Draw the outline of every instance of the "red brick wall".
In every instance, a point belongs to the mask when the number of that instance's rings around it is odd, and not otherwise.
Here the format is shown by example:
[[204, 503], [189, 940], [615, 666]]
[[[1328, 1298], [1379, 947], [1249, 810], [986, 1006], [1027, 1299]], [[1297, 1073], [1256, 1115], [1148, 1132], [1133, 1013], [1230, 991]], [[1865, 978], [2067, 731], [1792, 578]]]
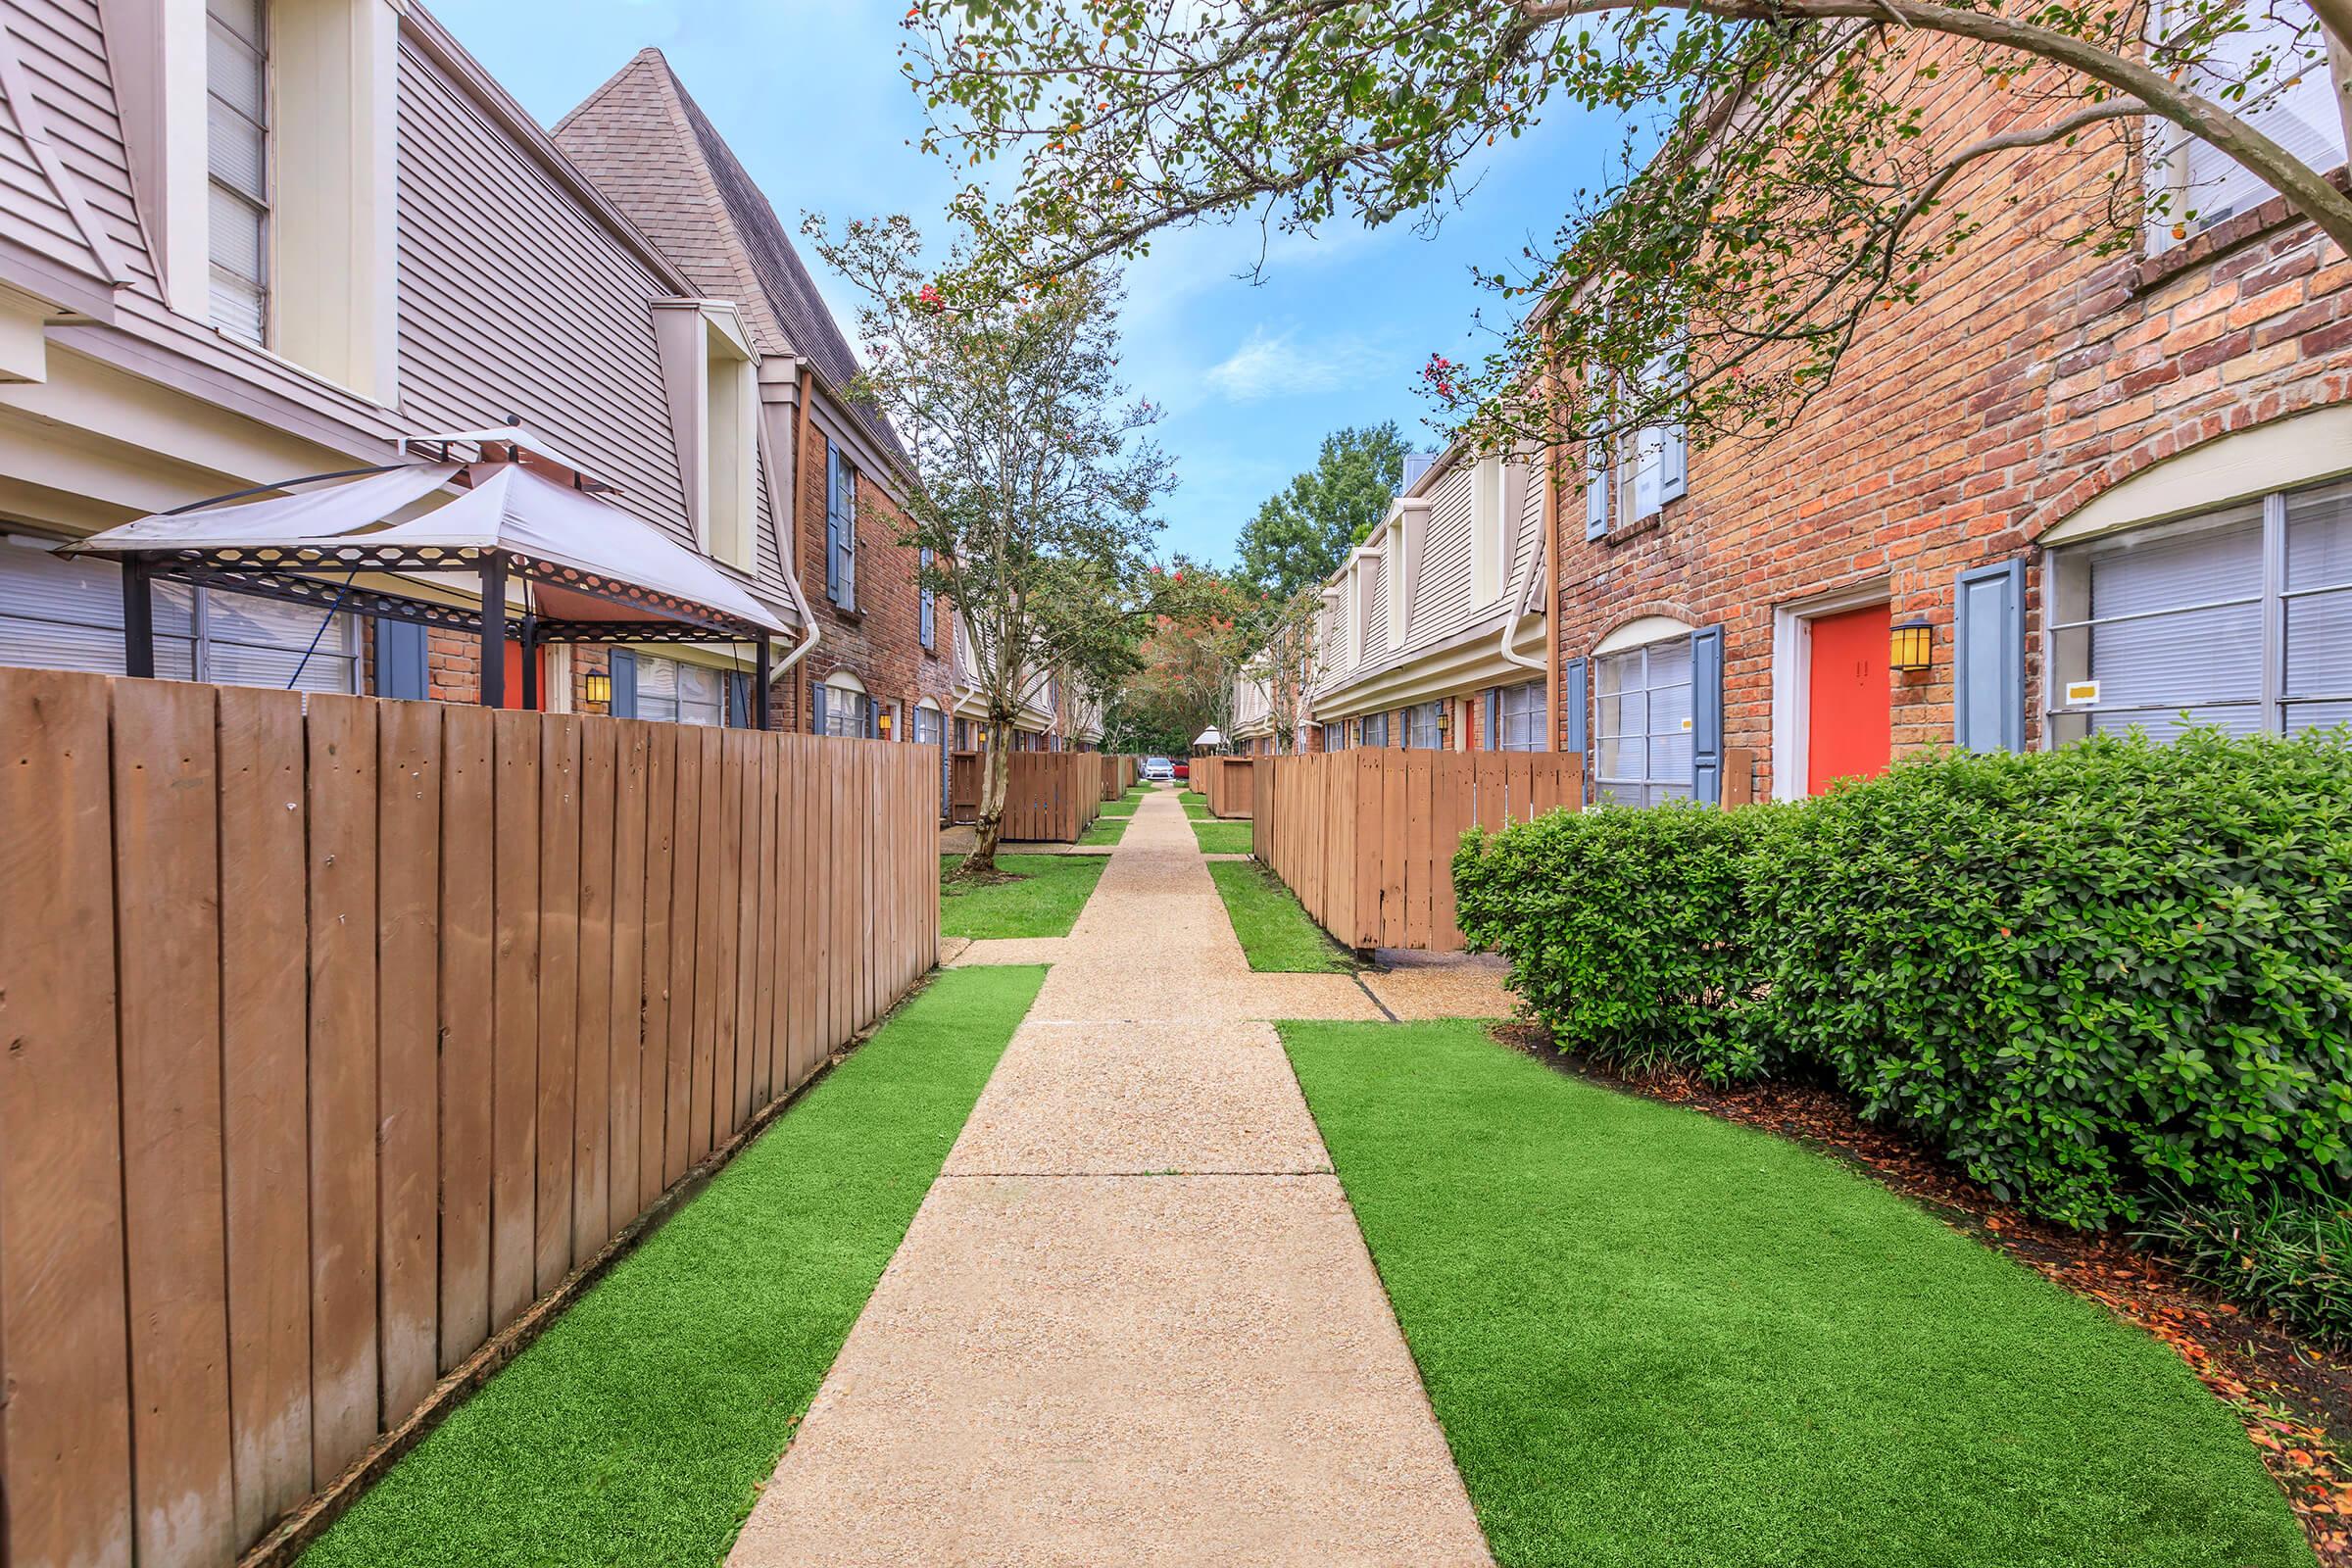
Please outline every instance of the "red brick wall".
[[[1895, 622], [1924, 617], [1935, 625], [1935, 668], [1890, 675], [1893, 746], [1900, 751], [1952, 742], [1953, 591], [1959, 570], [2023, 555], [2028, 561], [2028, 738], [2038, 740], [2040, 710], [2038, 536], [2110, 485], [2168, 456], [2253, 424], [2352, 397], [2352, 267], [2278, 201], [2156, 259], [2101, 258], [2063, 244], [2080, 203], [2094, 192], [2110, 144], [2046, 150], [1988, 167], [1959, 198], [1985, 225], [1914, 304], [1876, 312], [1829, 389], [1794, 426], [1763, 446], [1729, 441], [1690, 456], [1690, 494], [1654, 517], [1596, 542], [1584, 539], [1581, 496], [1570, 488], [1559, 511], [1557, 644], [1562, 661], [1584, 656], [1614, 627], [1648, 613], [1726, 629], [1725, 744], [1758, 751], [1760, 794], [1771, 789], [1774, 606], [1884, 577]], [[1948, 73], [1929, 105], [1934, 125], [1993, 124], [2043, 114], [1963, 71]]]
[[855, 613], [839, 610], [825, 594], [826, 435], [806, 413], [806, 399], [823, 395], [806, 374], [796, 451], [798, 496], [795, 520], [800, 582], [823, 633], [816, 650], [794, 668], [789, 693], [778, 691], [777, 727], [806, 731], [809, 726], [808, 695], [812, 684], [841, 669], [854, 674], [876, 702], [896, 703], [901, 732], [910, 731], [910, 714], [920, 699], [930, 696], [945, 712], [952, 713], [952, 646], [954, 618], [943, 599], [936, 608], [933, 649], [921, 648], [916, 573], [919, 550], [899, 544], [900, 514], [859, 463]]

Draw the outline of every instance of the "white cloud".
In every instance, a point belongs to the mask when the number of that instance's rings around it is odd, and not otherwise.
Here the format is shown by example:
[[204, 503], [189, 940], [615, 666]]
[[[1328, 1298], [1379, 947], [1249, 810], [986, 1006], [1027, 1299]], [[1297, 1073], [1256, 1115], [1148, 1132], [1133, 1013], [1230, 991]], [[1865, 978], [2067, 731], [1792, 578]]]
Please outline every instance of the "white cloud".
[[1343, 335], [1314, 345], [1299, 346], [1294, 329], [1270, 335], [1262, 325], [1253, 327], [1248, 339], [1225, 360], [1204, 372], [1204, 380], [1230, 401], [1244, 403], [1339, 389], [1377, 371], [1384, 358], [1375, 347], [1356, 335]]

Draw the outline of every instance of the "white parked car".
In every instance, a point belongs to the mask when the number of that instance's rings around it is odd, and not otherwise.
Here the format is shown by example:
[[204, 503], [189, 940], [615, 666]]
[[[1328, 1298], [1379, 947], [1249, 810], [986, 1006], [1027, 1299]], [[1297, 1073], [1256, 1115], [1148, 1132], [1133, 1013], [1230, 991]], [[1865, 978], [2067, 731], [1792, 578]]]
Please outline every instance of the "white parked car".
[[1142, 764], [1142, 775], [1150, 782], [1173, 782], [1174, 768], [1170, 758], [1153, 756], [1145, 758]]

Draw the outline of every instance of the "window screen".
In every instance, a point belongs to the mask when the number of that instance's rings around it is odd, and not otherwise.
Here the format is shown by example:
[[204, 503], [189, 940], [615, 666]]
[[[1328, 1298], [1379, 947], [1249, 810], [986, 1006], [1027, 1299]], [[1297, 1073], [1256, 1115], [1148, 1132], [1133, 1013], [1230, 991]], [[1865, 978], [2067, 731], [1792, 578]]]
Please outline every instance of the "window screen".
[[1508, 752], [1538, 752], [1544, 749], [1543, 720], [1544, 702], [1544, 682], [1539, 680], [1501, 689], [1497, 694], [1495, 709], [1495, 734], [1491, 744], [1491, 749]]
[[225, 333], [256, 344], [264, 342], [267, 324], [270, 191], [268, 130], [267, 9], [265, 0], [208, 0], [208, 84], [209, 243], [211, 267], [211, 313], [214, 324]]
[[1594, 661], [1596, 777], [1600, 798], [1626, 805], [1649, 806], [1671, 799], [1690, 799], [1693, 793], [1691, 645], [1686, 636], [1603, 657]]
[[1404, 709], [1404, 746], [1409, 749], [1437, 750], [1444, 746], [1441, 725], [1442, 702], [1429, 702]]
[[2136, 727], [2159, 739], [2178, 735], [2184, 722], [2220, 725], [2234, 732], [2285, 732], [2352, 720], [2352, 481], [2337, 481], [2057, 551], [2051, 561], [2051, 735], [2058, 742]]
[[[2189, 86], [2228, 102], [2230, 110], [2315, 170], [2329, 170], [2344, 160], [2343, 126], [2331, 94], [2324, 38], [2301, 8], [2278, 9], [2250, 2], [2241, 7], [2242, 25], [2214, 42], [2207, 65], [2191, 74]], [[2268, 184], [2211, 144], [2167, 122], [2158, 122], [2151, 135], [2150, 181], [2170, 194], [2169, 210], [2155, 218], [2150, 248], [2162, 250], [2267, 201], [2275, 192]], [[2269, 63], [2261, 76], [2247, 75], [2257, 54]], [[2307, 24], [2298, 39], [2297, 23]]]
[[[356, 618], [251, 596], [157, 581], [153, 591], [158, 677], [348, 694], [358, 690], [359, 636]], [[120, 572], [113, 562], [61, 558], [37, 543], [0, 538], [0, 664], [80, 670], [119, 675], [126, 668]]]

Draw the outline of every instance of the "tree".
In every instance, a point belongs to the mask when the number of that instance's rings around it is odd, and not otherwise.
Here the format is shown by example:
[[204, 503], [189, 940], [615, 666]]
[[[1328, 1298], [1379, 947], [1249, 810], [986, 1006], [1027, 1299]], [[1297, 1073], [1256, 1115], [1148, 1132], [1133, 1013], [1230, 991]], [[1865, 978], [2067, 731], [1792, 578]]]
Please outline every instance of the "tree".
[[1277, 751], [1286, 755], [1298, 749], [1298, 729], [1319, 664], [1320, 648], [1317, 633], [1323, 607], [1320, 577], [1300, 586], [1287, 599], [1269, 607], [1262, 620], [1260, 651], [1251, 663], [1251, 672], [1268, 683], [1270, 717]]
[[1376, 426], [1343, 428], [1325, 436], [1315, 467], [1295, 476], [1284, 490], [1266, 500], [1239, 536], [1239, 575], [1263, 591], [1285, 601], [1308, 585], [1319, 587], [1380, 521], [1401, 484], [1407, 445], [1394, 420]]
[[1261, 644], [1265, 596], [1248, 585], [1200, 566], [1180, 561], [1169, 580], [1179, 590], [1165, 599], [1139, 650], [1137, 667], [1121, 693], [1118, 706], [1129, 721], [1172, 740], [1176, 756], [1188, 751], [1192, 740], [1211, 725], [1230, 735], [1236, 693], [1243, 668]]
[[[1430, 361], [1425, 384], [1446, 418], [1490, 450], [1683, 423], [1694, 443], [1784, 428], [1828, 382], [1872, 310], [1911, 299], [1982, 230], [1984, 203], [2069, 200], [2067, 242], [2117, 254], [2150, 221], [2186, 230], [2199, 195], [2148, 171], [2180, 167], [2180, 143], [2203, 142], [2273, 187], [2347, 253], [2352, 253], [2352, 199], [2249, 120], [2311, 73], [2323, 73], [2352, 123], [2352, 0], [917, 0], [908, 17], [907, 72], [932, 112], [927, 145], [973, 162], [1017, 153], [1018, 189], [1001, 205], [976, 186], [960, 201], [1007, 264], [1050, 275], [1094, 258], [1134, 253], [1167, 226], [1250, 217], [1277, 230], [1307, 230], [1339, 215], [1372, 224], [1440, 219], [1476, 155], [1563, 104], [1617, 113], [1634, 125], [1617, 170], [1597, 190], [1578, 192], [1554, 233], [1478, 275], [1508, 307], [1483, 365]], [[1972, 176], [2031, 149], [2094, 141], [2109, 148], [2082, 191], [2020, 190]], [[2003, 98], [1996, 130], [1922, 113], [1934, 83], [1958, 72], [1980, 77]]]
[[959, 869], [967, 875], [994, 872], [1009, 771], [1009, 738], [1018, 710], [1054, 675], [1096, 694], [1113, 690], [1133, 667], [1137, 630], [1152, 614], [1155, 594], [1146, 548], [1160, 525], [1152, 509], [1174, 482], [1167, 457], [1143, 433], [1156, 417], [1149, 403], [1129, 403], [1117, 380], [1116, 285], [1097, 269], [1066, 273], [1053, 287], [1007, 291], [969, 270], [967, 250], [952, 250], [942, 270], [924, 267], [921, 236], [906, 218], [851, 221], [836, 236], [815, 217], [805, 227], [820, 254], [865, 296], [858, 320], [868, 366], [849, 393], [886, 416], [908, 444], [913, 463], [903, 518], [895, 523], [903, 544], [928, 552], [918, 581], [955, 606], [972, 646], [988, 740], [975, 846]]

